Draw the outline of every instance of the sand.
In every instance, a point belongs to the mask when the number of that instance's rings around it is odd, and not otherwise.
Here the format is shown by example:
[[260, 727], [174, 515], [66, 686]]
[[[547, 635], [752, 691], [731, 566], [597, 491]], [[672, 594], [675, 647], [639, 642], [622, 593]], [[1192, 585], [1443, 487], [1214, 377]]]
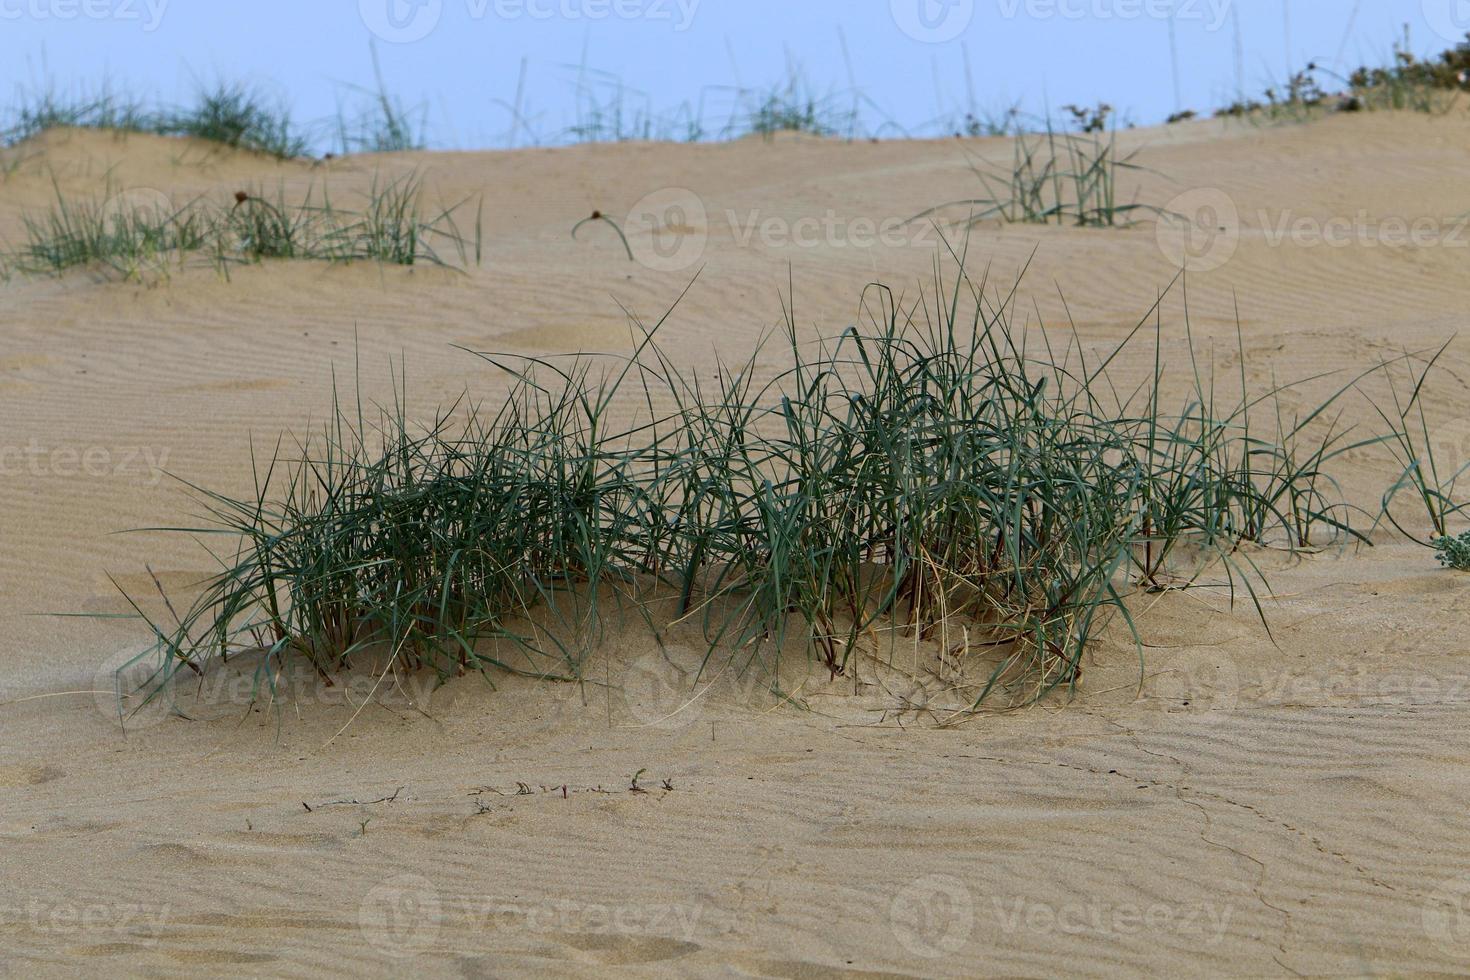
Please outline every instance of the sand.
[[[186, 523], [196, 508], [168, 473], [230, 492], [249, 487], [251, 450], [328, 412], [333, 371], [388, 399], [391, 361], [407, 370], [412, 411], [425, 414], [466, 387], [492, 398], [503, 382], [455, 346], [543, 353], [623, 348], [627, 310], [654, 320], [701, 274], [666, 327], [666, 343], [690, 367], [745, 353], [777, 322], [789, 281], [803, 330], [837, 332], [855, 319], [862, 286], [877, 279], [915, 292], [936, 259], [933, 236], [860, 244], [850, 233], [976, 192], [971, 160], [1010, 158], [1006, 140], [858, 143], [795, 139], [702, 146], [623, 145], [279, 163], [173, 140], [55, 132], [11, 153], [0, 184], [0, 235], [17, 240], [22, 212], [48, 204], [53, 177], [69, 193], [148, 187], [176, 198], [325, 182], [345, 204], [374, 174], [421, 168], [436, 199], [484, 194], [485, 262], [471, 272], [305, 264], [182, 270], [142, 286], [84, 272], [0, 286], [0, 657], [1, 974], [520, 975], [1221, 975], [1461, 973], [1470, 968], [1470, 773], [1464, 764], [1470, 683], [1464, 635], [1470, 577], [1438, 569], [1429, 550], [1380, 530], [1374, 547], [1295, 558], [1267, 555], [1269, 635], [1249, 605], [1212, 588], [1136, 601], [1147, 657], [1141, 694], [1136, 650], [1113, 632], [1091, 652], [1078, 696], [940, 729], [916, 706], [929, 689], [896, 673], [796, 680], [806, 711], [773, 703], [758, 684], [723, 676], [695, 700], [680, 686], [695, 654], [615, 632], [591, 663], [603, 682], [574, 690], [497, 677], [394, 690], [358, 712], [372, 682], [326, 689], [303, 677], [286, 705], [258, 708], [221, 674], [188, 718], [146, 714], [120, 727], [98, 670], [147, 642], [136, 622], [48, 615], [125, 613], [107, 574], [140, 595], [152, 590], [145, 562], [173, 589], [209, 571], [204, 552], [180, 537], [117, 530]], [[1233, 373], [1237, 304], [1251, 383], [1366, 367], [1380, 357], [1439, 344], [1466, 325], [1470, 233], [1443, 218], [1470, 212], [1470, 125], [1465, 118], [1372, 114], [1276, 128], [1205, 122], [1125, 134], [1151, 171], [1128, 180], [1149, 203], [1229, 197], [1243, 225], [1230, 260], [1188, 280], [1195, 343]], [[1175, 275], [1151, 221], [1114, 231], [983, 225], [970, 238], [969, 268], [1006, 284], [1029, 262], [1022, 307], [1051, 324], [1066, 320], [1059, 287], [1084, 341], [1103, 349], [1121, 339]], [[608, 228], [569, 229], [596, 208], [617, 217], [665, 187], [694, 191], [707, 212], [687, 219], [703, 250], [674, 262], [629, 263]], [[1442, 454], [1470, 458], [1470, 340], [1451, 348], [1429, 401]], [[1437, 239], [1411, 247], [1321, 244], [1311, 226], [1366, 216], [1439, 219]], [[1372, 510], [1394, 470], [1384, 454], [1363, 451], [1343, 469], [1345, 496]], [[1183, 295], [1178, 285], [1164, 303], [1167, 352], [1183, 367]], [[808, 223], [803, 245], [750, 228], [753, 219]], [[1355, 397], [1344, 420], [1370, 426], [1371, 409]]]

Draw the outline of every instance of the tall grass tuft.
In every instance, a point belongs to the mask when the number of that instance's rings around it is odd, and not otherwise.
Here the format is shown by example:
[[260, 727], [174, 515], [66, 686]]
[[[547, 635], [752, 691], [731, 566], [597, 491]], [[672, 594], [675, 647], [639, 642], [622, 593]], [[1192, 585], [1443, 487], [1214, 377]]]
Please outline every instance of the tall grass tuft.
[[1405, 493], [1419, 505], [1431, 524], [1434, 540], [1448, 536], [1450, 520], [1470, 506], [1470, 501], [1457, 502], [1457, 488], [1470, 466], [1453, 460], [1447, 461], [1436, 453], [1424, 401], [1428, 378], [1448, 347], [1448, 342], [1428, 357], [1418, 360], [1407, 351], [1399, 358], [1383, 365], [1382, 372], [1389, 382], [1391, 405], [1374, 405], [1389, 434], [1386, 440], [1403, 472], [1384, 495], [1381, 513], [1403, 533], [1412, 536], [1393, 514], [1391, 507], [1397, 497]]
[[401, 381], [389, 406], [372, 411], [339, 403], [323, 429], [259, 462], [253, 493], [240, 497], [197, 488], [202, 521], [186, 532], [214, 542], [221, 569], [178, 620], [151, 619], [158, 682], [240, 652], [258, 651], [270, 670], [295, 657], [328, 675], [372, 656], [396, 670], [515, 672], [564, 680], [581, 679], [610, 610], [637, 608], [659, 632], [649, 599], [673, 600], [678, 621], [700, 625], [709, 645], [707, 663], [766, 673], [800, 651], [836, 676], [915, 644], [970, 667], [970, 705], [1026, 703], [1078, 684], [1083, 654], [1110, 622], [1132, 631], [1128, 598], [1140, 590], [1190, 589], [1211, 569], [1254, 602], [1262, 583], [1248, 550], [1317, 548], [1367, 540], [1329, 473], [1342, 456], [1392, 437], [1342, 430], [1335, 406], [1362, 378], [1349, 379], [1313, 410], [1287, 419], [1279, 406], [1291, 383], [1231, 393], [1191, 356], [1189, 395], [1170, 408], [1158, 305], [1115, 350], [1090, 356], [1074, 336], [1019, 326], [1015, 297], [965, 275], [962, 258], [912, 301], [881, 285], [865, 291], [861, 323], [828, 340], [805, 342], [789, 305], [778, 341], [784, 365], [772, 374], [758, 368], [772, 341], [743, 361], [696, 373], [680, 368], [656, 340], [663, 322], [643, 328], [631, 354], [536, 358], [482, 354], [509, 382], [488, 409], [467, 395], [422, 424], [409, 417]]
[[105, 268], [125, 279], [138, 279], [189, 252], [207, 249], [214, 233], [211, 219], [191, 205], [178, 207], [163, 201], [132, 202], [127, 195], [106, 195], [104, 199], [67, 199], [57, 186], [55, 203], [45, 214], [23, 214], [27, 243], [0, 259], [0, 264], [23, 274], [57, 273], [71, 268], [89, 266]]
[[129, 205], [130, 195], [109, 193], [102, 199], [69, 199], [57, 188], [55, 203], [43, 214], [25, 214], [26, 243], [0, 254], [0, 265], [25, 275], [59, 274], [76, 267], [92, 266], [113, 270], [132, 280], [163, 272], [170, 263], [182, 263], [190, 254], [204, 258], [223, 273], [233, 264], [274, 259], [294, 259], [339, 262], [370, 261], [400, 266], [431, 265], [465, 268], [482, 260], [483, 224], [478, 204], [473, 227], [461, 227], [459, 217], [468, 200], [434, 210], [425, 206], [422, 176], [409, 173], [390, 178], [375, 177], [358, 212], [335, 207], [328, 196], [309, 187], [302, 200], [290, 200], [282, 187], [271, 196], [261, 189], [238, 190], [228, 202], [201, 198], [176, 207], [148, 199], [139, 208]]
[[288, 108], [270, 100], [260, 92], [240, 83], [217, 82], [211, 86], [200, 86], [193, 105], [163, 113], [157, 131], [169, 135], [187, 136], [285, 159], [306, 156], [310, 141], [293, 125]]
[[792, 71], [786, 80], [763, 91], [743, 92], [742, 99], [746, 105], [744, 118], [740, 125], [743, 135], [757, 135], [768, 139], [782, 133], [802, 133], [819, 136], [853, 138], [857, 135], [858, 112], [837, 94], [818, 95], [800, 73]]
[[110, 84], [104, 83], [97, 91], [65, 95], [52, 85], [36, 90], [22, 90], [11, 118], [0, 132], [0, 146], [18, 143], [54, 128], [86, 128], [105, 129], [120, 132], [154, 132], [157, 128], [157, 115], [137, 98], [114, 91]]
[[910, 221], [922, 220], [956, 208], [968, 209], [968, 227], [990, 219], [1008, 223], [1067, 224], [1083, 227], [1114, 227], [1130, 223], [1137, 212], [1162, 213], [1157, 207], [1118, 199], [1119, 176], [1145, 169], [1136, 162], [1137, 152], [1119, 154], [1115, 133], [1091, 130], [1081, 133], [1062, 133], [1048, 124], [1045, 133], [1032, 135], [1019, 132], [1013, 139], [1013, 154], [1009, 167], [971, 165], [985, 196], [945, 203], [916, 214]]
[[366, 98], [366, 106], [350, 117], [344, 107], [339, 107], [335, 126], [337, 143], [342, 153], [386, 153], [422, 150], [427, 146], [425, 110], [408, 108], [388, 90], [375, 47], [371, 51], [375, 83], [375, 89], [360, 91]]

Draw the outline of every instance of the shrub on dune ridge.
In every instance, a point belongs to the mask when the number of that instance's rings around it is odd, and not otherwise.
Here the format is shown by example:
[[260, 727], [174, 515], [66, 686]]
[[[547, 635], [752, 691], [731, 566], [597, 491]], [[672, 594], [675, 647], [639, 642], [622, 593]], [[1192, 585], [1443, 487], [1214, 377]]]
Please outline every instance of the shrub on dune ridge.
[[0, 143], [13, 144], [54, 128], [82, 128], [196, 138], [284, 159], [307, 155], [310, 140], [292, 122], [289, 110], [246, 84], [220, 82], [199, 88], [192, 105], [173, 108], [150, 107], [141, 99], [116, 92], [107, 83], [94, 93], [64, 94], [54, 85], [34, 91], [22, 91], [12, 119], [0, 132]]
[[1360, 67], [1345, 76], [1314, 62], [1292, 75], [1284, 85], [1268, 87], [1260, 99], [1238, 98], [1234, 103], [1219, 110], [1215, 115], [1273, 122], [1307, 122], [1329, 113], [1396, 110], [1444, 116], [1460, 105], [1460, 95], [1470, 91], [1470, 35], [1453, 48], [1425, 61], [1414, 55], [1407, 25], [1402, 41], [1396, 42], [1387, 66]]
[[194, 104], [188, 107], [160, 114], [157, 129], [160, 134], [191, 137], [285, 159], [305, 156], [309, 148], [308, 140], [293, 125], [289, 111], [284, 105], [272, 102], [257, 91], [244, 85], [219, 82], [210, 87], [200, 87]]
[[17, 143], [54, 128], [84, 128], [105, 129], [120, 132], [153, 132], [156, 128], [156, 117], [142, 102], [134, 97], [114, 92], [109, 85], [103, 84], [98, 90], [69, 96], [63, 95], [54, 86], [38, 91], [22, 91], [12, 117], [5, 129], [0, 129], [0, 145]]
[[[1192, 393], [1177, 412], [1164, 406], [1159, 306], [1110, 355], [1089, 358], [1079, 342], [1015, 324], [1015, 294], [936, 269], [933, 286], [911, 302], [878, 285], [864, 295], [864, 325], [814, 345], [799, 341], [793, 310], [785, 318], [785, 369], [760, 381], [756, 358], [699, 375], [679, 369], [646, 329], [632, 356], [531, 359], [484, 355], [508, 374], [511, 389], [492, 411], [463, 399], [420, 428], [408, 419], [401, 387], [387, 410], [337, 409], [324, 430], [260, 464], [254, 493], [241, 499], [195, 487], [206, 509], [196, 533], [222, 540], [221, 569], [177, 621], [152, 621], [154, 684], [240, 651], [263, 651], [262, 684], [282, 662], [299, 657], [327, 675], [373, 653], [398, 670], [428, 668], [444, 679], [460, 671], [505, 671], [580, 681], [610, 601], [647, 611], [653, 596], [676, 602], [678, 619], [702, 626], [713, 660], [739, 671], [774, 671], [782, 654], [800, 646], [835, 675], [920, 640], [982, 669], [965, 695], [970, 705], [1024, 703], [1076, 686], [1082, 655], [1110, 619], [1128, 626], [1131, 593], [1192, 587], [1208, 566], [1253, 600], [1262, 581], [1246, 546], [1298, 549], [1366, 540], [1327, 471], [1344, 453], [1383, 441], [1338, 429], [1328, 412], [1360, 379], [1350, 379], [1313, 411], [1289, 419], [1280, 407], [1287, 384], [1225, 397], [1208, 372], [1192, 364]], [[1141, 384], [1124, 382], [1117, 358], [1152, 340], [1151, 372]]]

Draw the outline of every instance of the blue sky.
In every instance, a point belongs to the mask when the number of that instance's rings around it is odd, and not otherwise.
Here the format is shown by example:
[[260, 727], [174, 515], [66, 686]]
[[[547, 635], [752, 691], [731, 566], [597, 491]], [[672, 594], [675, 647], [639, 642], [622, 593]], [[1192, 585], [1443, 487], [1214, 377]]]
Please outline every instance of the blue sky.
[[[734, 87], [767, 88], [798, 67], [814, 89], [848, 108], [853, 85], [865, 95], [864, 114], [870, 128], [885, 120], [887, 133], [933, 134], [945, 118], [962, 117], [970, 107], [993, 114], [1018, 101], [1031, 114], [1069, 103], [1107, 101], [1138, 124], [1156, 122], [1179, 107], [1207, 109], [1231, 100], [1240, 78], [1253, 94], [1311, 60], [1344, 67], [1387, 60], [1406, 23], [1419, 53], [1442, 50], [1470, 30], [1470, 0], [1120, 0], [257, 0], [249, 5], [210, 0], [0, 0], [0, 82], [33, 87], [50, 79], [62, 90], [97, 84], [103, 77], [153, 99], [182, 101], [198, 79], [243, 78], [288, 100], [303, 123], [324, 120], [373, 76], [369, 45], [375, 43], [387, 82], [405, 101], [426, 110], [432, 144], [444, 148], [561, 141], [578, 118], [578, 77], [609, 99], [621, 84], [628, 108], [650, 103], [658, 114], [704, 99], [707, 129], [718, 129], [727, 117]], [[511, 126], [518, 91], [526, 125]]]

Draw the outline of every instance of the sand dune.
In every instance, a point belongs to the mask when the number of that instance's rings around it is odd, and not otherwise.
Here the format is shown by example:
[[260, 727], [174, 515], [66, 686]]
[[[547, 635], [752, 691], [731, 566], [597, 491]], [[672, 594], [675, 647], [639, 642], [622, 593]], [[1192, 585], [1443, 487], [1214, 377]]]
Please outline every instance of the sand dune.
[[[436, 200], [484, 195], [484, 265], [468, 272], [306, 264], [181, 269], [141, 286], [86, 273], [0, 285], [0, 388], [6, 468], [0, 481], [0, 790], [6, 885], [0, 904], [0, 973], [426, 974], [1033, 975], [1175, 972], [1217, 975], [1461, 973], [1470, 968], [1470, 777], [1462, 748], [1470, 694], [1464, 635], [1470, 578], [1435, 568], [1432, 553], [1381, 530], [1375, 546], [1288, 560], [1270, 556], [1269, 636], [1250, 606], [1215, 588], [1138, 600], [1147, 657], [1141, 694], [1136, 651], [1121, 632], [1093, 650], [1078, 697], [935, 730], [924, 684], [876, 671], [853, 679], [796, 678], [807, 711], [771, 702], [758, 686], [723, 676], [691, 701], [687, 651], [660, 652], [635, 632], [610, 638], [583, 690], [499, 678], [396, 691], [358, 712], [372, 686], [325, 689], [306, 676], [280, 708], [255, 708], [222, 676], [191, 718], [142, 716], [124, 734], [98, 690], [100, 666], [147, 642], [135, 623], [44, 614], [126, 612], [107, 573], [131, 589], [186, 586], [209, 571], [207, 556], [179, 537], [114, 531], [185, 522], [194, 505], [163, 472], [231, 492], [250, 485], [250, 448], [320, 420], [358, 360], [368, 396], [390, 398], [390, 362], [405, 367], [412, 412], [426, 413], [467, 387], [490, 399], [504, 382], [457, 347], [550, 353], [625, 347], [627, 310], [656, 320], [700, 274], [666, 328], [666, 345], [693, 366], [745, 353], [778, 321], [789, 280], [803, 330], [835, 332], [852, 322], [869, 281], [918, 290], [937, 256], [931, 234], [863, 245], [852, 234], [976, 192], [972, 161], [1010, 159], [1006, 140], [864, 143], [794, 140], [691, 146], [631, 145], [278, 163], [167, 139], [57, 131], [19, 149], [0, 183], [0, 238], [19, 239], [22, 214], [67, 194], [148, 187], [179, 201], [251, 188], [326, 186], [347, 207], [375, 175], [421, 169]], [[1366, 367], [1382, 356], [1437, 345], [1464, 328], [1470, 303], [1470, 126], [1464, 118], [1371, 114], [1278, 128], [1204, 122], [1125, 134], [1147, 168], [1126, 189], [1151, 204], [1223, 192], [1241, 221], [1228, 261], [1187, 281], [1195, 345], [1235, 373], [1237, 308], [1252, 382]], [[1021, 306], [1103, 348], [1122, 339], [1176, 274], [1151, 221], [1115, 231], [982, 225], [969, 238], [970, 271], [1008, 285], [1029, 262]], [[622, 218], [650, 193], [692, 193], [693, 261], [630, 263], [608, 228], [570, 229], [595, 209]], [[1451, 347], [1429, 405], [1446, 456], [1470, 459], [1470, 341]], [[1434, 221], [1435, 239], [1414, 246], [1320, 243], [1301, 230], [1359, 217]], [[1344, 494], [1372, 508], [1394, 471], [1387, 455], [1363, 450], [1345, 471]], [[1184, 358], [1182, 287], [1163, 302], [1168, 356]], [[759, 231], [771, 219], [821, 228], [807, 245]], [[1305, 388], [1302, 403], [1342, 382], [1328, 377]]]

